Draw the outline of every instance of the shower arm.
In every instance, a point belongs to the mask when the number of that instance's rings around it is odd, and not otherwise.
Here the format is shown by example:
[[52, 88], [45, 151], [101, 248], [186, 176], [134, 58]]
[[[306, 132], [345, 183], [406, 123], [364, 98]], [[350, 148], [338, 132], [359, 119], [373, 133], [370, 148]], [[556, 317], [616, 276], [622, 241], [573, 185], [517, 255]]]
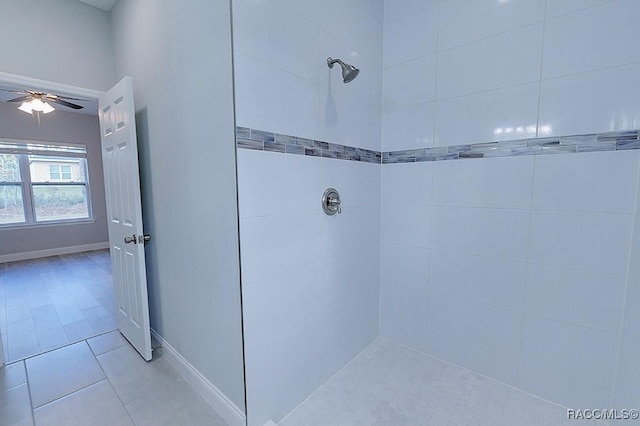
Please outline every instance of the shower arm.
[[333, 67], [335, 63], [339, 63], [342, 67], [346, 67], [348, 65], [339, 59], [334, 59], [330, 57], [328, 58], [327, 59], [327, 66], [328, 64], [329, 68], [333, 68]]

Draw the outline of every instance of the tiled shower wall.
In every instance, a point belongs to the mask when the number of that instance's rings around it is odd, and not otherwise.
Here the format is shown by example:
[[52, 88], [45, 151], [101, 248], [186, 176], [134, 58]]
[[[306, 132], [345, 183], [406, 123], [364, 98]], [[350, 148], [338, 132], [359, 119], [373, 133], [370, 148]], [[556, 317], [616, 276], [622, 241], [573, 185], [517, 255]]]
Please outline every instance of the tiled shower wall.
[[[569, 407], [640, 406], [638, 355], [640, 351], [640, 279], [637, 204], [639, 155], [633, 151], [515, 157], [383, 165], [382, 179], [380, 335], [456, 363]], [[640, 128], [640, 48], [634, 41], [640, 39], [640, 4], [632, 0], [598, 1], [542, 0], [526, 1], [453, 0], [427, 1], [386, 2], [384, 29], [383, 151], [389, 151], [507, 140], [636, 129]]]
[[[244, 149], [238, 149], [238, 179], [248, 413], [249, 425], [262, 425], [270, 419], [279, 421], [378, 336], [379, 229], [380, 225], [380, 165], [371, 163]], [[294, 146], [300, 150], [309, 149], [321, 155], [333, 152], [323, 143], [314, 144], [313, 139], [380, 152], [382, 57], [382, 1], [303, 0], [233, 0], [236, 107], [236, 125], [308, 139], [311, 145]], [[338, 57], [362, 69], [358, 79], [347, 85], [342, 82], [339, 66], [331, 70], [326, 65], [327, 56]], [[337, 188], [343, 200], [342, 213], [331, 217], [324, 214], [320, 202], [323, 191], [329, 187]], [[360, 158], [359, 151], [352, 149], [352, 157]], [[285, 145], [271, 144], [270, 148], [276, 149]]]

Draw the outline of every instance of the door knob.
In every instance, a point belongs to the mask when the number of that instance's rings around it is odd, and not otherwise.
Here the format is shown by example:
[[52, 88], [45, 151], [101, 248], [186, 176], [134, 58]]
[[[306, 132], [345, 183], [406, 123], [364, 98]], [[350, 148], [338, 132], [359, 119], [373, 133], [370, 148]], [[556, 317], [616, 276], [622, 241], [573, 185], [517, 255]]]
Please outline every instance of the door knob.
[[140, 235], [136, 236], [135, 234], [131, 236], [124, 237], [124, 242], [127, 244], [133, 243], [134, 244], [143, 244], [147, 242], [152, 238], [149, 234]]

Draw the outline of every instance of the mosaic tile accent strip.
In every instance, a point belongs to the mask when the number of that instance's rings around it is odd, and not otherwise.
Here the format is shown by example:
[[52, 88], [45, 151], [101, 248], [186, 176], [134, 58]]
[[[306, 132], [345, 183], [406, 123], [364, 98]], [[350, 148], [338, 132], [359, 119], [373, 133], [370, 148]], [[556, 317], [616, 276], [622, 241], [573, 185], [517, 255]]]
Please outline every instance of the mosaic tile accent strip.
[[416, 150], [406, 150], [386, 152], [382, 153], [382, 164], [464, 159], [471, 158], [484, 158], [571, 153], [640, 149], [640, 138], [639, 131], [621, 131], [604, 133], [518, 140], [494, 142], [420, 149]]
[[237, 148], [302, 155], [379, 164], [382, 162], [382, 157], [380, 152], [321, 141], [302, 138], [293, 136], [267, 132], [243, 127], [237, 127]]
[[638, 130], [567, 136], [504, 141], [396, 151], [380, 152], [321, 141], [274, 133], [237, 126], [237, 148], [355, 161], [380, 164], [385, 164], [482, 158], [509, 157], [527, 155], [539, 155], [640, 149], [640, 134]]

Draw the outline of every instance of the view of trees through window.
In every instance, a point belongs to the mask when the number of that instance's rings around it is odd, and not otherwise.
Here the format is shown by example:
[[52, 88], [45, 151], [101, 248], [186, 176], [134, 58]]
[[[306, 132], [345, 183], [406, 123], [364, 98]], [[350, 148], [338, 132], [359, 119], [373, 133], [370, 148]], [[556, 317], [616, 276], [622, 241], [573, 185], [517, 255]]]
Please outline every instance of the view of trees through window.
[[[6, 142], [0, 142], [0, 225], [22, 224], [90, 218], [87, 175], [85, 154], [76, 147], [70, 148], [70, 152], [65, 152], [63, 147], [57, 147], [49, 154], [45, 145], [33, 146], [27, 144], [12, 146]], [[6, 153], [12, 151], [18, 153]]]
[[7, 154], [0, 154], [0, 224], [15, 223], [20, 223], [25, 221], [19, 165], [17, 155]]

